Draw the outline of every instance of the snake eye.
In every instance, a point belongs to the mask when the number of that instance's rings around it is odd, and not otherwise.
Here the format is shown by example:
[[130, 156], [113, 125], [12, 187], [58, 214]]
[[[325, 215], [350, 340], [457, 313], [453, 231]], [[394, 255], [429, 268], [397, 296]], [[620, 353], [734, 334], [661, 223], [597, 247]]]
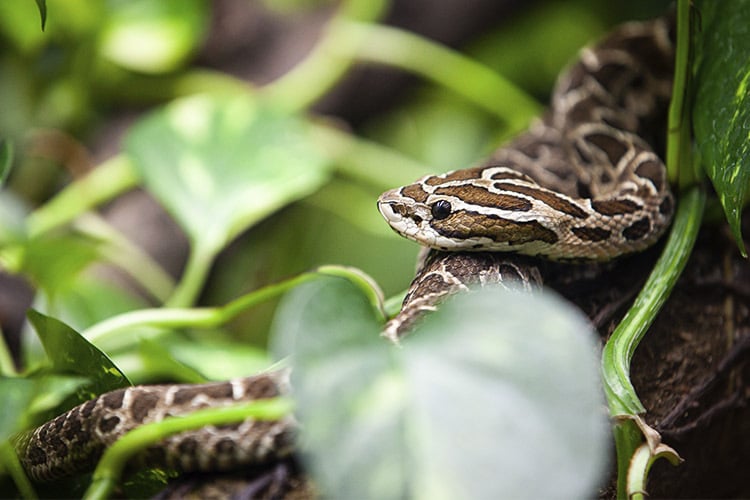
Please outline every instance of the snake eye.
[[443, 200], [439, 200], [433, 204], [431, 208], [431, 213], [434, 219], [439, 220], [447, 218], [451, 213], [452, 208], [450, 202]]

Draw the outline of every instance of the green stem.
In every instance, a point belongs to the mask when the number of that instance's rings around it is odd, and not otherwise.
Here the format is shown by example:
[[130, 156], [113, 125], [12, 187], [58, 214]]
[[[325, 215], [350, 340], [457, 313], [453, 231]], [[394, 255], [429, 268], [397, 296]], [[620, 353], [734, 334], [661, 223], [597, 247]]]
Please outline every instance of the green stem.
[[[605, 392], [611, 416], [636, 415], [644, 412], [645, 408], [638, 398], [629, 376], [630, 364], [636, 348], [666, 300], [688, 260], [699, 231], [705, 202], [705, 191], [700, 187], [695, 187], [682, 194], [672, 229], [663, 252], [639, 295], [604, 347], [602, 358], [602, 366]], [[626, 421], [615, 428], [618, 459], [618, 470], [622, 472], [623, 467], [627, 468], [630, 458], [641, 441], [640, 433], [632, 431], [633, 422]], [[618, 484], [626, 479], [618, 476]]]
[[174, 434], [211, 425], [224, 425], [239, 422], [251, 418], [258, 420], [276, 420], [290, 413], [292, 409], [292, 402], [285, 398], [274, 398], [254, 401], [220, 408], [210, 408], [198, 410], [188, 415], [168, 418], [162, 421], [144, 425], [129, 432], [119, 439], [105, 451], [94, 472], [91, 483], [83, 498], [90, 500], [100, 500], [108, 497], [117, 483], [127, 462], [134, 455]]
[[2, 463], [5, 465], [7, 471], [11, 476], [17, 487], [21, 497], [26, 500], [30, 500], [38, 498], [38, 497], [25, 472], [18, 458], [16, 451], [10, 441], [6, 441], [0, 444], [0, 455]]
[[411, 33], [387, 26], [350, 22], [345, 25], [352, 38], [366, 38], [367, 43], [359, 45], [357, 55], [361, 60], [391, 65], [422, 76], [446, 87], [498, 117], [509, 125], [511, 131], [519, 131], [526, 128], [530, 119], [540, 114], [543, 106], [513, 84], [485, 66], [455, 51]]
[[627, 488], [628, 474], [630, 467], [630, 461], [638, 447], [642, 441], [642, 436], [640, 430], [632, 419], [622, 419], [614, 425], [612, 429], [615, 443], [617, 458], [617, 500], [627, 500]]
[[168, 307], [188, 307], [196, 301], [208, 276], [214, 258], [220, 249], [206, 248], [193, 240], [187, 262], [179, 282], [165, 305]]
[[0, 138], [0, 187], [3, 187], [11, 169], [13, 163], [14, 151], [13, 142], [5, 138]]
[[245, 310], [284, 293], [292, 288], [322, 275], [342, 277], [351, 281], [359, 286], [369, 298], [374, 310], [378, 312], [381, 320], [385, 320], [382, 303], [382, 294], [373, 280], [357, 269], [335, 266], [324, 266], [315, 271], [303, 273], [295, 277], [244, 295], [221, 307], [205, 308], [164, 308], [144, 309], [125, 313], [112, 317], [97, 324], [84, 331], [82, 335], [95, 344], [106, 342], [108, 337], [125, 330], [143, 327], [170, 328], [210, 328], [219, 326], [229, 321]]
[[352, 65], [357, 48], [364, 42], [362, 36], [352, 33], [344, 28], [347, 19], [369, 22], [377, 20], [384, 11], [388, 3], [386, 0], [348, 0], [342, 4], [334, 18], [330, 21], [321, 39], [307, 58], [282, 77], [263, 88], [262, 92], [281, 107], [291, 111], [297, 111], [307, 108], [332, 88]]
[[[677, 30], [678, 36], [672, 101], [669, 112], [667, 156], [667, 167], [671, 181], [677, 180], [681, 188], [679, 202], [672, 227], [665, 247], [646, 283], [633, 304], [606, 344], [602, 356], [603, 382], [611, 417], [635, 416], [646, 411], [629, 379], [630, 365], [634, 352], [670, 293], [688, 260], [699, 231], [705, 205], [705, 191], [699, 186], [695, 186], [694, 163], [691, 153], [691, 122], [686, 99], [690, 97], [689, 80], [691, 49], [689, 0], [679, 0], [677, 14]], [[642, 442], [642, 433], [631, 419], [621, 419], [613, 428], [617, 453], [618, 469], [617, 497], [623, 500], [627, 498], [627, 476], [632, 457]]]
[[351, 178], [362, 181], [384, 190], [397, 185], [402, 185], [412, 182], [416, 178], [426, 175], [431, 171], [429, 167], [398, 153], [392, 149], [357, 137], [328, 125], [316, 122], [311, 128], [314, 142], [320, 145], [336, 163], [338, 172]]
[[9, 348], [2, 331], [2, 327], [0, 324], [0, 376], [6, 377], [17, 376], [16, 368]]
[[114, 197], [136, 186], [139, 179], [126, 155], [118, 155], [106, 161], [93, 170], [84, 177], [71, 184], [49, 201], [29, 215], [27, 223], [29, 237], [34, 238], [70, 222], [81, 214]]
[[692, 167], [691, 154], [690, 126], [685, 125], [685, 121], [689, 120], [688, 99], [692, 97], [691, 84], [692, 39], [690, 31], [691, 27], [691, 11], [689, 2], [682, 0], [678, 2], [677, 13], [677, 41], [675, 59], [675, 70], [672, 95], [668, 117], [669, 121], [666, 157], [669, 179], [673, 182], [678, 182], [681, 189], [696, 183], [696, 178]]
[[682, 195], [668, 240], [662, 254], [634, 303], [613, 333], [604, 347], [603, 361], [604, 382], [611, 416], [636, 415], [645, 411], [629, 379], [630, 362], [637, 346], [666, 300], [688, 260], [699, 231], [705, 200], [705, 193], [701, 187], [694, 187]]
[[104, 219], [93, 212], [79, 217], [75, 225], [76, 229], [105, 242], [99, 249], [104, 258], [124, 271], [149, 293], [160, 302], [165, 302], [174, 289], [174, 282], [171, 276], [145, 251], [131, 242]]

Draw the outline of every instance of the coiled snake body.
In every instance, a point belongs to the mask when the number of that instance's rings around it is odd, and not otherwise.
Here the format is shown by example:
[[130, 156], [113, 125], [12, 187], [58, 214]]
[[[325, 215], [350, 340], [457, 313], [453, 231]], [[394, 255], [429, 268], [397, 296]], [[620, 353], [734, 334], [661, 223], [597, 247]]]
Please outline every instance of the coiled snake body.
[[[624, 24], [596, 46], [583, 50], [578, 61], [558, 79], [550, 110], [524, 133], [477, 167], [426, 177], [416, 183], [384, 193], [378, 201], [380, 211], [395, 231], [430, 248], [415, 278], [400, 312], [386, 327], [384, 335], [394, 340], [403, 334], [423, 311], [433, 309], [443, 297], [475, 281], [482, 284], [519, 281], [530, 287], [542, 279], [501, 252], [509, 251], [559, 260], [605, 260], [644, 249], [656, 241], [668, 225], [674, 209], [663, 162], [653, 150], [663, 133], [672, 80], [673, 60], [673, 28], [670, 19]], [[210, 405], [217, 406], [244, 399], [271, 397], [284, 391], [283, 373], [269, 373], [237, 381], [195, 386], [141, 386], [108, 393], [79, 406], [26, 435], [18, 446], [22, 462], [34, 480], [52, 479], [90, 467], [110, 443], [137, 425]], [[226, 469], [237, 465], [257, 464], [284, 457], [292, 452], [293, 420], [274, 422], [253, 422], [180, 434], [148, 452], [151, 460], [184, 470]]]

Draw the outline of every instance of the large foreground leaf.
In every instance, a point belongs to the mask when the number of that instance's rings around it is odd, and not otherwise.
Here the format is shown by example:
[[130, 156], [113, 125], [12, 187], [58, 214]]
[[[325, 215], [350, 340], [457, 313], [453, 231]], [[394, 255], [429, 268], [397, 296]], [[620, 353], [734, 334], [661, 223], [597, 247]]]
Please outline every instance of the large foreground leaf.
[[399, 347], [389, 345], [378, 336], [380, 327], [367, 301], [357, 289], [344, 280], [325, 279], [299, 287], [281, 305], [274, 328], [277, 353], [292, 354], [293, 383], [311, 469], [325, 494], [335, 498], [579, 498], [592, 496], [606, 462], [607, 422], [600, 393], [594, 336], [584, 320], [558, 299], [487, 290], [455, 298], [430, 317]]
[[745, 254], [740, 225], [743, 205], [747, 199], [750, 186], [750, 31], [750, 0], [716, 1], [700, 1], [701, 24], [703, 28], [698, 32], [700, 63], [696, 78], [696, 99], [693, 118], [696, 139], [702, 155], [705, 168], [715, 187], [740, 250]]

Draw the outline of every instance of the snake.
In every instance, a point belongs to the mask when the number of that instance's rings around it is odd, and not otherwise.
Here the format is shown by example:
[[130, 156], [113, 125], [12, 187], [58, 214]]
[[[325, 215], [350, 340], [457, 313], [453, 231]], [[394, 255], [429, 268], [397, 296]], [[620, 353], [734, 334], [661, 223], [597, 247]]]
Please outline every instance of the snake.
[[[657, 242], [670, 223], [674, 208], [665, 166], [658, 153], [663, 147], [674, 65], [674, 18], [666, 17], [622, 24], [595, 45], [582, 49], [577, 60], [558, 78], [548, 110], [522, 133], [477, 166], [421, 178], [413, 183], [381, 194], [377, 207], [393, 231], [424, 246], [419, 266], [399, 313], [384, 326], [383, 336], [395, 342], [410, 331], [425, 313], [435, 309], [444, 298], [474, 284], [518, 284], [532, 291], [543, 283], [534, 261], [539, 258], [565, 262], [604, 261], [641, 251]], [[272, 371], [241, 379], [198, 385], [183, 384], [135, 386], [103, 394], [22, 435], [16, 445], [22, 465], [33, 480], [47, 481], [92, 469], [106, 448], [127, 432], [143, 424], [185, 414], [200, 408], [289, 394], [288, 372]], [[214, 426], [177, 434], [146, 450], [137, 462], [185, 471], [225, 470], [271, 463], [293, 455], [299, 425], [291, 416], [274, 422], [249, 420], [234, 425]]]

